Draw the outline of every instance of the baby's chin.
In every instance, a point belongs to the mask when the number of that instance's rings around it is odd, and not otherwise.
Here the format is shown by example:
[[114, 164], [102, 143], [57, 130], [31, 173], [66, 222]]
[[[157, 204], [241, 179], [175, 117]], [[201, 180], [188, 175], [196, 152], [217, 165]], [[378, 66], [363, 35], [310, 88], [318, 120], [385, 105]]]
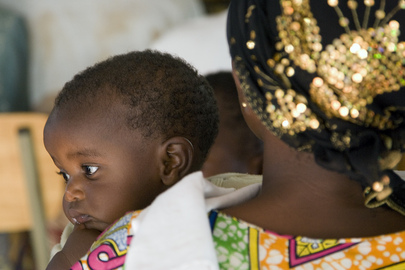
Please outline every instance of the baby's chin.
[[95, 230], [99, 231], [100, 233], [107, 229], [111, 224], [105, 222], [97, 221], [92, 220], [92, 221], [87, 222], [82, 225], [84, 225], [86, 229]]

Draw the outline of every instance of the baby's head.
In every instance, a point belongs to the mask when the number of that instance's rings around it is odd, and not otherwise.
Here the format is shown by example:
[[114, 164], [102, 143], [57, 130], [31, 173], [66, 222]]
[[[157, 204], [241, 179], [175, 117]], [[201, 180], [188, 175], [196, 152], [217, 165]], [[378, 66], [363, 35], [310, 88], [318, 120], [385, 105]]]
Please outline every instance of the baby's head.
[[215, 100], [211, 88], [203, 76], [198, 75], [197, 71], [182, 60], [167, 54], [147, 50], [119, 55], [97, 64], [78, 74], [64, 86], [57, 98], [44, 130], [44, 144], [66, 182], [66, 188], [63, 202], [65, 213], [72, 223], [85, 223], [86, 227], [101, 230], [128, 211], [141, 209], [149, 205], [155, 197], [189, 173], [200, 169], [217, 134], [218, 114]]

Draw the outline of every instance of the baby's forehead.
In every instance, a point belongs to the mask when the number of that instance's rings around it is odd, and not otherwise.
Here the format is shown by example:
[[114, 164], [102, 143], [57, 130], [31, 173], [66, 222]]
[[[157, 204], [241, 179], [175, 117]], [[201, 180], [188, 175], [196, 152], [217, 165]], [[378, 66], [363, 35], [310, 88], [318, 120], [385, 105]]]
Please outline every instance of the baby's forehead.
[[81, 122], [85, 121], [89, 123], [96, 122], [104, 122], [104, 124], [113, 123], [121, 123], [126, 117], [128, 113], [128, 107], [117, 99], [111, 98], [106, 98], [104, 99], [95, 99], [91, 102], [73, 101], [68, 101], [64, 103], [54, 107], [50, 115], [50, 120], [55, 121]]
[[140, 139], [144, 137], [141, 130], [131, 128], [128, 124], [125, 116], [124, 116], [119, 112], [115, 112], [111, 109], [101, 110], [103, 109], [95, 110], [86, 107], [75, 110], [63, 108], [64, 109], [56, 108], [50, 115], [44, 130], [44, 135], [46, 139], [58, 138], [64, 140], [70, 144], [83, 144], [84, 142], [95, 141], [108, 141], [112, 140], [131, 141], [136, 139]]

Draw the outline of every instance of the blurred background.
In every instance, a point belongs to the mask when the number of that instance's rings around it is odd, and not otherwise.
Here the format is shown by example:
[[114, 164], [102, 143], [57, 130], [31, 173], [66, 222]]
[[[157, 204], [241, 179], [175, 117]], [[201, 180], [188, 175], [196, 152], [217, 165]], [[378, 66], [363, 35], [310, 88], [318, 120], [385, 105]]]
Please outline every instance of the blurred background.
[[[0, 40], [1, 56], [1, 85], [6, 79], [18, 81], [15, 86], [18, 90], [0, 89], [1, 111], [26, 109], [46, 112], [50, 110], [54, 95], [59, 91], [65, 82], [71, 79], [73, 75], [98, 61], [103, 60], [109, 56], [133, 50], [141, 50], [152, 47], [162, 49], [167, 45], [167, 51], [183, 50], [185, 57], [193, 54], [192, 60], [196, 63], [201, 60], [202, 69], [209, 65], [212, 69], [221, 68], [227, 63], [221, 63], [227, 55], [225, 33], [225, 15], [224, 11], [227, 7], [229, 0], [76, 0], [0, 0], [1, 19], [0, 26], [1, 36]], [[8, 92], [18, 92], [18, 97], [12, 97]], [[196, 43], [189, 46], [191, 39]], [[175, 31], [175, 29], [185, 27], [185, 29]], [[167, 34], [173, 30], [174, 34]], [[200, 60], [194, 60], [198, 56]], [[7, 99], [2, 97], [8, 95]]]
[[[53, 106], [54, 99], [65, 83], [71, 79], [75, 74], [89, 66], [110, 56], [134, 50], [156, 49], [178, 55], [192, 64], [204, 75], [215, 72], [231, 70], [231, 62], [228, 52], [225, 32], [226, 10], [230, 0], [57, 0], [0, 0], [0, 198], [0, 260], [0, 270], [20, 269], [25, 270], [42, 269], [41, 265], [38, 261], [38, 248], [34, 246], [32, 231], [45, 227], [46, 236], [42, 236], [46, 252], [59, 241], [60, 235], [67, 221], [61, 209], [61, 203], [64, 185], [60, 177], [55, 174], [56, 169], [44, 150], [42, 143], [42, 129], [47, 117]], [[30, 148], [35, 150], [33, 161], [35, 169], [30, 173], [18, 173], [28, 168], [23, 161], [28, 152], [25, 148], [20, 152], [15, 145], [17, 133], [30, 127], [32, 135]], [[35, 220], [36, 210], [32, 207], [39, 199], [32, 201], [32, 194], [38, 195], [44, 211], [37, 216], [45, 222], [45, 226]], [[33, 181], [36, 186], [28, 186], [24, 178], [33, 174], [37, 176]], [[12, 120], [9, 113], [17, 113]]]

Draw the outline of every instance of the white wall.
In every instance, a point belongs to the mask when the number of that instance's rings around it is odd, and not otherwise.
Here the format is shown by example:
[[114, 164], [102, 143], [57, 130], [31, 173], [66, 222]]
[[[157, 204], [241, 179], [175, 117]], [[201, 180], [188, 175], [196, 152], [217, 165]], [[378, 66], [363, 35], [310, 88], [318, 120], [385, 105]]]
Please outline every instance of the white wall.
[[229, 52], [226, 35], [226, 26], [227, 10], [218, 14], [201, 16], [186, 22], [165, 32], [162, 36], [152, 43], [151, 48], [168, 52], [183, 58], [193, 65], [204, 75], [218, 71], [231, 70], [231, 58]]
[[45, 99], [52, 100], [54, 96], [73, 75], [86, 67], [115, 54], [124, 53], [128, 51], [145, 49], [166, 30], [187, 20], [201, 15], [204, 11], [202, 3], [198, 0], [44, 0], [0, 0], [0, 5], [6, 7], [24, 15], [27, 20], [29, 26], [31, 46], [31, 56], [29, 86], [30, 90], [32, 107], [46, 112], [49, 108], [42, 108]]

